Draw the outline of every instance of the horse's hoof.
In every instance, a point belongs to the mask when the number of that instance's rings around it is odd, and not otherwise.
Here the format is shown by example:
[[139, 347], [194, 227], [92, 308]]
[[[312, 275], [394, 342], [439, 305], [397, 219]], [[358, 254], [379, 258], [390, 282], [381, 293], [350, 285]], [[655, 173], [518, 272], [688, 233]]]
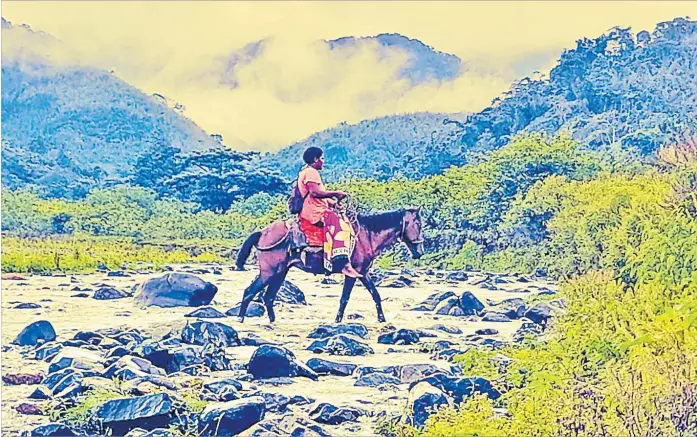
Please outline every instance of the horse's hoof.
[[244, 323], [244, 317], [238, 317], [238, 322], [240, 323]]
[[386, 321], [385, 317], [378, 317], [378, 322], [381, 323], [386, 323]]
[[336, 323], [341, 323], [343, 318], [344, 317], [336, 317], [335, 322]]

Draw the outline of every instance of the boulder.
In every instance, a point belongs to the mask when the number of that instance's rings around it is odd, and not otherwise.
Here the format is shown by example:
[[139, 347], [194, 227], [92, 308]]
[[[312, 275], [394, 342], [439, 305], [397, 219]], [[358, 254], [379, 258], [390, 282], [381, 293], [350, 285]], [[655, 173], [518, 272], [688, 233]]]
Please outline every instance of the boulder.
[[423, 381], [416, 384], [410, 389], [407, 403], [408, 419], [411, 425], [417, 427], [423, 427], [431, 413], [435, 411], [438, 407], [443, 406], [453, 407], [453, 402], [445, 393], [427, 382]]
[[419, 308], [420, 307], [424, 308], [424, 310], [431, 311], [435, 310], [438, 305], [443, 301], [456, 296], [455, 292], [449, 291], [447, 292], [440, 292], [432, 294], [424, 301], [419, 304]]
[[217, 322], [197, 321], [187, 325], [182, 329], [181, 338], [182, 342], [189, 344], [200, 345], [204, 345], [208, 343], [221, 344], [225, 346], [238, 346], [243, 345], [239, 339], [237, 331], [231, 327], [222, 323]]
[[410, 389], [421, 382], [424, 381], [439, 389], [453, 398], [456, 404], [460, 404], [464, 400], [474, 394], [483, 394], [494, 400], [498, 399], [501, 395], [499, 391], [495, 389], [487, 379], [479, 377], [458, 377], [450, 376], [444, 373], [429, 376], [421, 380], [413, 382], [410, 386]]
[[[253, 301], [248, 305], [246, 312], [245, 317], [263, 317], [266, 313], [266, 309], [264, 305], [258, 303]], [[236, 317], [240, 315], [240, 303], [234, 307], [229, 309], [225, 314], [227, 316]]]
[[456, 297], [451, 297], [444, 300], [440, 301], [434, 310], [436, 314], [441, 315], [448, 315], [452, 308], [459, 306], [459, 299]]
[[413, 330], [407, 329], [399, 329], [399, 330], [390, 332], [390, 333], [383, 334], [378, 337], [378, 343], [383, 344], [392, 344], [409, 345], [414, 344], [419, 342], [420, 336], [418, 332]]
[[164, 370], [154, 365], [146, 359], [132, 356], [125, 356], [120, 358], [106, 370], [103, 375], [106, 378], [117, 378], [121, 380], [129, 380], [151, 376], [167, 376]]
[[527, 309], [526, 304], [524, 300], [520, 298], [510, 298], [502, 301], [493, 305], [499, 312], [503, 312], [505, 315], [511, 319], [518, 319], [524, 316], [524, 314]]
[[531, 320], [535, 323], [539, 325], [545, 326], [548, 322], [548, 321], [552, 316], [553, 310], [551, 306], [544, 302], [539, 302], [524, 313], [524, 317], [525, 317]]
[[390, 384], [397, 385], [401, 383], [400, 379], [386, 373], [377, 372], [373, 373], [370, 373], [366, 375], [359, 378], [354, 384], [354, 386], [371, 387], [377, 387], [384, 384]]
[[101, 355], [84, 349], [72, 347], [65, 347], [52, 359], [47, 373], [53, 373], [66, 368], [73, 368], [77, 370], [98, 371], [103, 371], [102, 359]]
[[104, 426], [112, 431], [112, 435], [122, 435], [137, 427], [149, 430], [157, 428], [167, 428], [172, 416], [175, 411], [173, 399], [167, 393], [159, 393], [139, 397], [116, 399], [108, 401], [98, 408], [95, 414], [95, 418], [101, 421]]
[[56, 333], [50, 322], [41, 320], [33, 323], [25, 327], [19, 334], [13, 342], [13, 344], [17, 344], [21, 346], [31, 345], [31, 346], [39, 344], [39, 342], [48, 342], [56, 340]]
[[[307, 305], [306, 299], [304, 293], [296, 286], [291, 282], [286, 280], [281, 287], [278, 292], [275, 301], [284, 303], [288, 304], [301, 305]], [[255, 297], [255, 301], [262, 302], [263, 298], [262, 295], [258, 295]]]
[[500, 332], [498, 330], [490, 328], [485, 328], [487, 329], [480, 329], [475, 331], [475, 334], [478, 335], [496, 335]]
[[486, 312], [482, 318], [482, 321], [489, 322], [510, 322], [511, 320], [504, 314], [496, 312], [491, 311], [487, 312]]
[[350, 376], [358, 366], [354, 364], [346, 363], [339, 363], [317, 358], [312, 358], [307, 363], [308, 367], [318, 374], [329, 374], [337, 376]]
[[317, 340], [310, 345], [307, 349], [317, 353], [327, 353], [331, 355], [356, 356], [361, 356], [375, 353], [369, 346], [358, 339], [350, 335], [344, 335], [342, 334], [321, 340]]
[[224, 318], [226, 315], [212, 307], [203, 307], [195, 310], [185, 315], [185, 317], [204, 318]]
[[365, 415], [365, 411], [351, 407], [342, 407], [340, 408], [328, 403], [322, 403], [310, 412], [310, 418], [316, 422], [331, 425], [338, 425], [347, 422], [353, 422], [357, 421], [359, 417]]
[[114, 384], [112, 380], [100, 377], [83, 377], [85, 378], [75, 380], [67, 386], [54, 394], [54, 398], [69, 399], [74, 399], [90, 390], [107, 389], [114, 389]]
[[346, 324], [325, 325], [321, 325], [312, 331], [308, 336], [308, 338], [324, 339], [341, 334], [351, 334], [364, 339], [368, 336], [368, 331], [364, 324], [357, 323], [344, 323]]
[[38, 426], [27, 434], [31, 437], [67, 437], [78, 436], [75, 432], [68, 427], [62, 424], [58, 423], [52, 423], [44, 425]]
[[49, 361], [55, 357], [60, 351], [63, 347], [63, 345], [59, 343], [53, 342], [48, 342], [38, 347], [35, 351], [34, 359], [36, 360]]
[[483, 303], [472, 293], [466, 290], [461, 296], [459, 302], [460, 307], [466, 315], [480, 315], [482, 311], [485, 307]]
[[452, 281], [458, 281], [463, 282], [461, 281], [466, 281], [470, 278], [469, 277], [466, 272], [460, 271], [456, 271], [458, 272], [453, 272], [448, 274], [446, 277], [447, 280]]
[[243, 432], [263, 419], [265, 414], [265, 403], [264, 398], [258, 396], [221, 403], [212, 403], [208, 404], [201, 414], [198, 423], [198, 431], [200, 436], [234, 436]]
[[183, 273], [167, 273], [163, 277], [151, 279], [140, 285], [136, 293], [135, 299], [137, 303], [143, 306], [154, 306], [167, 307], [186, 306], [197, 307], [209, 305], [214, 297], [218, 290], [216, 286], [199, 278], [194, 275]]
[[421, 379], [427, 376], [441, 372], [444, 372], [440, 368], [432, 364], [410, 364], [406, 365], [398, 366], [398, 377], [402, 383], [410, 383]]
[[448, 326], [440, 324], [437, 324], [428, 329], [434, 330], [438, 330], [451, 334], [462, 334], [463, 332], [460, 328], [453, 326]]
[[247, 366], [247, 370], [256, 379], [283, 377], [306, 377], [315, 380], [319, 377], [315, 372], [297, 360], [294, 354], [289, 350], [281, 346], [269, 345], [265, 345], [258, 348], [253, 354]]
[[119, 290], [113, 287], [102, 287], [97, 289], [92, 297], [98, 300], [108, 300], [119, 299], [133, 296], [132, 294], [123, 290]]

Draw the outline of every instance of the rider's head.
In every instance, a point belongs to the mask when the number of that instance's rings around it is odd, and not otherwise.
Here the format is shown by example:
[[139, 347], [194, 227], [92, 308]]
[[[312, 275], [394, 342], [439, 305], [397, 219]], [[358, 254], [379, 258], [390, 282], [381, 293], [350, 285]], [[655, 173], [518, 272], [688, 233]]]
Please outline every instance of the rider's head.
[[322, 169], [324, 161], [323, 156], [323, 152], [321, 148], [312, 146], [307, 149], [306, 150], [303, 155], [303, 159], [305, 163], [314, 168], [318, 170]]

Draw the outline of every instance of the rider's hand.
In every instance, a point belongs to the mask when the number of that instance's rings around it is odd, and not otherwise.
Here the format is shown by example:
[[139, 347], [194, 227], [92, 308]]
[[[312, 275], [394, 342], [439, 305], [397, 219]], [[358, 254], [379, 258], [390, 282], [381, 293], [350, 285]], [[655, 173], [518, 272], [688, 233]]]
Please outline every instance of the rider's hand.
[[336, 192], [335, 193], [335, 197], [339, 200], [341, 200], [347, 197], [348, 195], [347, 193], [339, 191], [338, 191]]

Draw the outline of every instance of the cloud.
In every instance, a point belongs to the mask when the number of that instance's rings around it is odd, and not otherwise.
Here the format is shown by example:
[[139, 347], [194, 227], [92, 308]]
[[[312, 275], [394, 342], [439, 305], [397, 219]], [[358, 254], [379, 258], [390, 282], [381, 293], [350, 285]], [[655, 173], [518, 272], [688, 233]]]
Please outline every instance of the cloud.
[[[654, 28], [656, 22], [697, 13], [697, 5], [687, 2], [199, 2], [11, 2], [4, 4], [3, 16], [17, 23], [25, 23], [54, 35], [66, 48], [59, 57], [115, 71], [118, 76], [148, 93], [159, 93], [187, 106], [187, 115], [210, 133], [221, 133], [229, 146], [273, 150], [343, 121], [351, 123], [388, 114], [423, 111], [452, 112], [481, 110], [510, 85], [510, 81], [538, 70], [549, 70], [563, 49], [574, 47], [576, 38], [595, 37], [615, 25], [633, 26], [635, 31]], [[426, 83], [414, 87], [406, 81], [397, 79], [399, 69], [406, 61], [405, 53], [392, 49], [387, 57], [378, 56], [374, 41], [365, 41], [350, 50], [330, 50], [321, 41], [346, 36], [370, 36], [394, 31], [460, 57], [468, 68], [455, 81]], [[240, 64], [234, 69], [235, 88], [221, 79], [231, 54], [251, 43], [264, 40], [263, 50], [252, 62]], [[3, 32], [3, 56], [8, 46]]]

